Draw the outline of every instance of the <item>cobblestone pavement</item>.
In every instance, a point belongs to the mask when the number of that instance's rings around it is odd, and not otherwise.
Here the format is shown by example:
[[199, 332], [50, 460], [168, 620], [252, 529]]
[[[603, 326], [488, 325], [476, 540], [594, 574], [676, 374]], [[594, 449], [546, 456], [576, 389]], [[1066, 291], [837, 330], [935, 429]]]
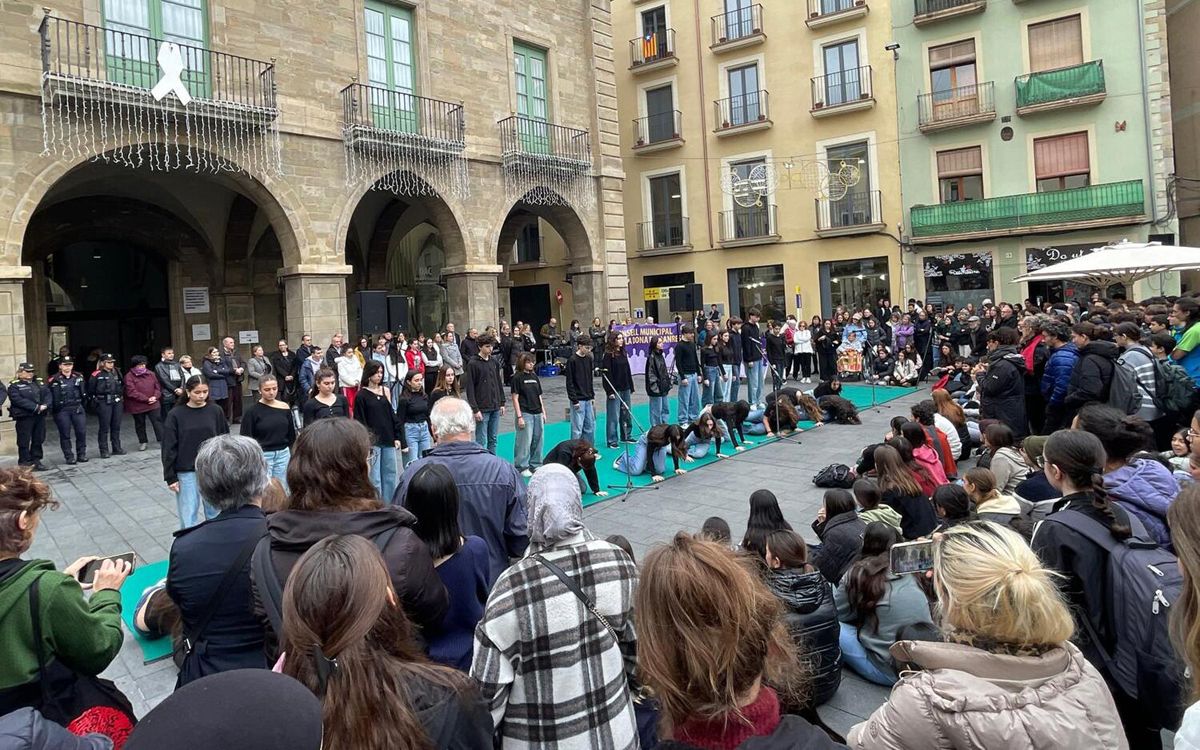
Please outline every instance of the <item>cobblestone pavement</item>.
[[[763, 487], [776, 493], [786, 518], [810, 541], [817, 541], [810, 527], [823, 493], [811, 484], [812, 475], [832, 462], [852, 464], [863, 446], [878, 440], [892, 415], [903, 413], [920, 397], [916, 393], [862, 413], [862, 426], [824, 426], [800, 437], [801, 444], [785, 442], [765, 446], [663, 483], [658, 490], [634, 493], [627, 501], [613, 500], [589, 507], [584, 515], [590, 530], [599, 536], [622, 534], [630, 540], [639, 559], [656, 543], [668, 540], [678, 529], [696, 531], [707, 516], [718, 515], [728, 519], [735, 540], [744, 534], [750, 492]], [[148, 451], [138, 452], [131, 418], [121, 430], [128, 455], [101, 460], [94, 448], [98, 425], [93, 418], [89, 428], [91, 462], [74, 466], [63, 465], [56, 432], [51, 425], [46, 444], [46, 462], [52, 468], [41, 475], [50, 483], [62, 507], [44, 517], [29, 556], [53, 560], [59, 567], [88, 554], [115, 554], [133, 549], [145, 562], [166, 559], [177, 522], [174, 496], [163, 483], [157, 445], [152, 441]], [[170, 659], [144, 666], [139, 649], [128, 634], [122, 652], [104, 674], [128, 694], [140, 716], [172, 691], [176, 675]], [[843, 731], [869, 714], [886, 698], [886, 690], [868, 684], [846, 671], [839, 694], [819, 711], [830, 725]], [[548, 417], [562, 420], [567, 403], [561, 379], [545, 382]], [[645, 403], [644, 395], [637, 394], [634, 403]], [[508, 416], [503, 429], [513, 429]]]

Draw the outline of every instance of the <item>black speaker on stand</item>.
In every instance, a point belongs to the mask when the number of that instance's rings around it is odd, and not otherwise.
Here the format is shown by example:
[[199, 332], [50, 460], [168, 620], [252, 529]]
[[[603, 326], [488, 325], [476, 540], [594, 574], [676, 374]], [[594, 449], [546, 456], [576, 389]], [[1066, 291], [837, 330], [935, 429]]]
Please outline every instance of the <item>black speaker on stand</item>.
[[363, 290], [354, 293], [357, 327], [350, 337], [351, 340], [357, 340], [357, 336], [362, 334], [371, 335], [379, 334], [388, 330], [388, 312], [387, 291]]
[[395, 332], [403, 332], [407, 335], [413, 333], [410, 329], [411, 316], [410, 311], [410, 297], [402, 295], [388, 295], [387, 300], [387, 308], [388, 330]]
[[685, 311], [692, 313], [703, 308], [703, 289], [702, 284], [691, 283], [677, 288], [672, 288], [669, 292], [670, 309], [675, 312]]

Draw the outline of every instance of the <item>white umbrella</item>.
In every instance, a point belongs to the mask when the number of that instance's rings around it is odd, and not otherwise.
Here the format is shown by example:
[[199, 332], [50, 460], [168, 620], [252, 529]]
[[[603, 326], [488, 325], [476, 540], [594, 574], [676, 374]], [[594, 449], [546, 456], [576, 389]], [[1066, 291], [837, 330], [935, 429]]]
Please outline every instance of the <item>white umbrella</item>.
[[1013, 283], [1058, 280], [1073, 280], [1097, 286], [1103, 289], [1116, 284], [1124, 284], [1128, 290], [1136, 281], [1161, 273], [1200, 269], [1200, 248], [1163, 245], [1158, 242], [1141, 243], [1124, 241], [1119, 243], [1106, 245], [1087, 254], [1021, 275], [1013, 279]]

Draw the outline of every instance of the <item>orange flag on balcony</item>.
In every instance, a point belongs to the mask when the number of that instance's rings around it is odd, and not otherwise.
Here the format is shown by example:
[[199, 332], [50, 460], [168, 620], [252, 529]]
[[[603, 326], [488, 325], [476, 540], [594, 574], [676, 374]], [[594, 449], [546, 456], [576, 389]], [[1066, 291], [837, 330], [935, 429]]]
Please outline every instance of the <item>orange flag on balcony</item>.
[[645, 35], [643, 39], [643, 59], [651, 59], [657, 57], [658, 52], [657, 37], [657, 32], [652, 32]]

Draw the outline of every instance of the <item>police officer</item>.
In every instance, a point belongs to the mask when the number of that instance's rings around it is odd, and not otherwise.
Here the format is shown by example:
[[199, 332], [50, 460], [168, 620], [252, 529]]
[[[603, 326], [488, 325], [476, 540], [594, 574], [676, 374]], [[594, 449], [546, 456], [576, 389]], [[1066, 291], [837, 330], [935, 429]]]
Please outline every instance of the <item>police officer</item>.
[[49, 392], [42, 380], [34, 376], [35, 369], [32, 363], [24, 362], [19, 365], [16, 378], [11, 381], [7, 389], [10, 402], [10, 414], [15, 423], [18, 451], [19, 465], [31, 467], [38, 472], [47, 468], [41, 461], [43, 454], [42, 448], [45, 436], [46, 412], [48, 408]]
[[101, 459], [110, 457], [109, 444], [111, 439], [111, 455], [125, 455], [119, 439], [123, 413], [124, 388], [122, 374], [115, 368], [115, 355], [106, 352], [101, 355], [98, 369], [87, 382], [87, 395], [96, 409], [99, 419], [99, 450]]
[[[86, 451], [86, 416], [83, 405], [85, 394], [85, 387], [83, 377], [73, 371], [74, 363], [72, 358], [68, 357], [60, 361], [58, 374], [49, 380], [51, 410], [60, 436], [60, 443], [66, 464], [73, 465], [79, 462], [87, 462]], [[72, 429], [74, 431], [76, 451], [72, 451], [71, 440]]]

